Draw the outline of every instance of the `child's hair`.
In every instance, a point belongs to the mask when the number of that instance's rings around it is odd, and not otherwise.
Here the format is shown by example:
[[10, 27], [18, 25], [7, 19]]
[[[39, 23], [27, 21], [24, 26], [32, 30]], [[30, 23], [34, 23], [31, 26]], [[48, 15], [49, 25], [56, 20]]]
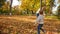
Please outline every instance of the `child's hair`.
[[43, 11], [39, 11], [39, 14], [43, 15]]

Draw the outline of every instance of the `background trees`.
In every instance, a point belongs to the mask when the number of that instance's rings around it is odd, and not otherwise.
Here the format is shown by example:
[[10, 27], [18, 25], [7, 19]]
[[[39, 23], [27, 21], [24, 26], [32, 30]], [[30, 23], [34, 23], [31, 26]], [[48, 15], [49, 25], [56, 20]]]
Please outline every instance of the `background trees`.
[[58, 11], [57, 16], [59, 20], [60, 18], [60, 4], [58, 7]]
[[6, 0], [0, 0], [0, 7], [2, 7], [5, 3]]
[[[26, 14], [24, 15], [29, 14], [35, 14], [38, 9], [42, 7], [39, 6], [41, 6], [40, 1], [41, 0], [16, 0], [20, 2], [21, 1], [21, 5], [16, 5], [18, 6], [10, 7], [12, 6], [12, 2], [13, 0], [8, 1], [7, 3], [6, 0], [0, 0], [0, 8], [1, 6], [0, 10], [0, 14], [4, 14], [3, 13], [7, 14], [8, 12], [8, 14], [11, 13], [17, 12], [17, 13], [22, 14]], [[47, 15], [51, 15], [52, 14], [52, 10], [53, 6], [55, 6], [54, 2], [56, 1], [54, 0], [44, 0], [46, 1], [42, 0], [42, 6], [45, 6], [46, 4], [46, 9], [45, 14]], [[10, 2], [11, 1], [11, 4]], [[59, 3], [59, 2], [58, 1], [58, 3]], [[16, 7], [17, 7], [17, 8], [16, 9]], [[21, 13], [19, 13], [19, 12], [20, 12]], [[60, 0], [59, 0], [59, 1], [60, 1]], [[16, 14], [16, 13], [15, 13], [15, 14]]]

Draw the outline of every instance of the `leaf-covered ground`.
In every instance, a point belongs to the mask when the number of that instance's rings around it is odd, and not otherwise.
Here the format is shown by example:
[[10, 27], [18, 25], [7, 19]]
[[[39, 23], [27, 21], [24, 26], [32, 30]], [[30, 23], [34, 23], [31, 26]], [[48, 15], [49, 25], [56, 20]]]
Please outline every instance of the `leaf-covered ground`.
[[[37, 24], [34, 24], [36, 20], [36, 17], [34, 16], [0, 16], [0, 34], [37, 34]], [[60, 21], [56, 19], [46, 19], [45, 17], [44, 22], [45, 22], [43, 28], [44, 30], [45, 28], [46, 32], [45, 34], [60, 34]], [[41, 30], [41, 34], [44, 34], [42, 32]]]

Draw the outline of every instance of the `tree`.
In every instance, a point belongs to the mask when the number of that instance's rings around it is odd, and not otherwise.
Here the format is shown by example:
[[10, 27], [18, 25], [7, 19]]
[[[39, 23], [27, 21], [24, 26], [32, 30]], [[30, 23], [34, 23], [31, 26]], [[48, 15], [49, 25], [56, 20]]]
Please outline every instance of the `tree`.
[[0, 7], [2, 7], [5, 3], [6, 0], [0, 0]]
[[[29, 11], [32, 11], [33, 14], [33, 11], [37, 11], [40, 7], [41, 9], [41, 1], [39, 0], [21, 0], [22, 2], [21, 7], [20, 5], [21, 10], [25, 10], [28, 14]], [[54, 5], [54, 1], [56, 0], [42, 0], [42, 6], [45, 6], [45, 3], [47, 7], [46, 8], [46, 12], [47, 10], [48, 14], [52, 14], [52, 8]]]
[[58, 7], [58, 14], [60, 17], [60, 4]]
[[0, 14], [5, 14], [3, 15], [7, 14], [7, 13], [9, 9], [9, 5], [8, 7], [9, 3], [7, 5], [6, 0], [0, 0]]
[[2, 9], [1, 9], [4, 14], [8, 14], [10, 9], [9, 4], [9, 2], [6, 2], [2, 7]]
[[46, 10], [47, 10], [49, 15], [53, 14], [52, 13], [52, 7], [55, 6], [54, 3], [55, 0], [46, 0], [46, 7], [47, 5]]
[[60, 3], [60, 0], [58, 0], [58, 3]]
[[60, 4], [58, 7], [58, 15], [57, 16], [59, 20], [60, 18]]
[[12, 4], [13, 0], [9, 0], [11, 1], [10, 4], [10, 15], [12, 15]]
[[54, 1], [56, 0], [51, 0], [50, 3], [50, 14], [52, 14], [52, 8], [54, 5]]
[[42, 0], [40, 0], [40, 10], [42, 10]]
[[[33, 11], [37, 11], [38, 8], [40, 8], [40, 0], [22, 0], [21, 8], [26, 11], [29, 12], [30, 10], [33, 14]], [[27, 9], [28, 9], [28, 10], [27, 11]]]

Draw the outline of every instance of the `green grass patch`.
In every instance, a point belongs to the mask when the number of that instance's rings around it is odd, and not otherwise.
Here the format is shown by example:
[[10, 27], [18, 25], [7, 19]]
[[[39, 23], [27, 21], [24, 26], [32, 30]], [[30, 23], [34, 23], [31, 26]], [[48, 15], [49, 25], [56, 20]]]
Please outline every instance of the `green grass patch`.
[[58, 19], [57, 16], [45, 16], [45, 18], [50, 19], [48, 18], [54, 19]]

